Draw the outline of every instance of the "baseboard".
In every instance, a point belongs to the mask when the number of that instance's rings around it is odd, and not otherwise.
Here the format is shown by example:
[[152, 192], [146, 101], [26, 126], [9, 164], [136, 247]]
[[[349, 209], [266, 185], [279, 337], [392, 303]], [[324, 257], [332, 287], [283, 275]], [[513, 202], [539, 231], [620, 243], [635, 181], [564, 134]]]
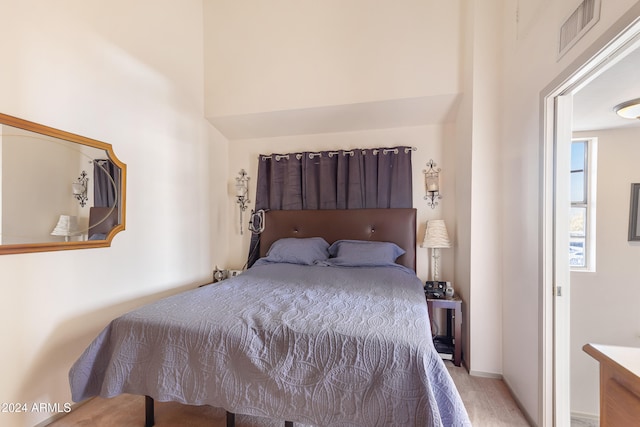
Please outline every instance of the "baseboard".
[[527, 412], [522, 404], [514, 392], [512, 388], [507, 380], [503, 379], [504, 382], [508, 390], [517, 406], [520, 410], [531, 427], [532, 426], [536, 427], [538, 426], [528, 412]]
[[487, 378], [503, 380], [503, 378], [502, 374], [493, 373], [478, 371], [473, 370], [469, 370], [469, 374], [472, 376]]
[[586, 421], [586, 425], [593, 426], [599, 426], [599, 415], [595, 414], [586, 413], [578, 412], [571, 412], [571, 419], [574, 420]]

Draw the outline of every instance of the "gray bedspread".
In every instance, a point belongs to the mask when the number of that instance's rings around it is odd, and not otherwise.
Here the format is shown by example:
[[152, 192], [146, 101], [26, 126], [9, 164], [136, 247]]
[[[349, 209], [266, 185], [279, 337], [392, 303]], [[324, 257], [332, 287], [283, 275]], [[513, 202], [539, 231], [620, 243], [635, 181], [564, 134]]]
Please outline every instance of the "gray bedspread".
[[159, 401], [174, 401], [196, 405], [207, 404], [234, 412], [322, 426], [470, 426], [465, 409], [451, 378], [432, 344], [427, 309], [421, 282], [410, 269], [383, 267], [355, 268], [274, 264], [255, 266], [234, 278], [169, 297], [139, 308], [112, 321], [90, 345], [72, 367], [69, 375], [73, 400], [77, 402], [92, 396], [112, 397], [124, 393], [150, 396]]

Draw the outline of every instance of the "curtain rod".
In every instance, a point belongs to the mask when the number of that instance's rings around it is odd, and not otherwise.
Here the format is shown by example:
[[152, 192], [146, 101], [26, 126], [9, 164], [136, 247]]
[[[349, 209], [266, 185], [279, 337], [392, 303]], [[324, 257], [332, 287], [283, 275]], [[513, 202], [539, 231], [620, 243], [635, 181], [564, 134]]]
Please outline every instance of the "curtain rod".
[[[410, 151], [417, 151], [417, 147], [395, 147], [397, 148], [375, 149], [361, 149], [363, 155], [366, 155], [367, 150], [371, 150], [374, 155], [377, 155], [380, 150], [385, 154], [392, 152], [395, 154], [399, 154], [399, 148], [404, 148], [404, 152], [407, 153]], [[292, 154], [279, 155], [280, 154], [272, 155], [261, 155], [260, 157], [263, 161], [268, 159], [275, 158], [276, 162], [283, 158], [289, 159], [290, 155], [295, 154], [297, 160], [301, 159], [303, 155], [302, 153], [291, 153]], [[327, 156], [331, 157], [339, 154], [353, 156], [355, 152], [352, 150], [343, 150], [339, 151], [329, 151]], [[315, 157], [321, 156], [323, 152], [313, 152], [309, 154], [309, 158], [312, 159]]]

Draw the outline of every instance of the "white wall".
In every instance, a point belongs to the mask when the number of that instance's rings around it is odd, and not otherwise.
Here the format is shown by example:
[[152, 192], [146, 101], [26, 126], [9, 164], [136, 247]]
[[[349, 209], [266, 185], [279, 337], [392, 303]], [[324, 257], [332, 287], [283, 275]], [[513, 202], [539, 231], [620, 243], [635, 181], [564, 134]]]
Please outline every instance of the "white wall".
[[473, 8], [470, 1], [463, 1], [461, 10], [462, 18], [462, 27], [466, 29], [463, 34], [461, 57], [462, 68], [461, 81], [462, 96], [457, 117], [455, 137], [456, 141], [455, 150], [456, 175], [455, 188], [456, 205], [455, 218], [457, 230], [453, 246], [456, 263], [455, 275], [458, 295], [466, 302], [462, 307], [463, 316], [462, 341], [462, 353], [463, 359], [468, 369], [469, 361], [472, 356], [472, 350], [470, 346], [470, 321], [469, 310], [471, 287], [471, 183], [472, 170], [471, 165], [473, 140], [472, 131], [473, 71]]
[[530, 2], [518, 11], [518, 6], [525, 3], [504, 2], [504, 16], [505, 30], [503, 35], [504, 59], [503, 107], [501, 120], [503, 165], [501, 169], [503, 186], [503, 281], [503, 373], [505, 380], [534, 422], [541, 424], [539, 390], [541, 383], [539, 367], [541, 360], [539, 301], [542, 278], [540, 274], [541, 250], [540, 244], [541, 184], [541, 146], [542, 142], [540, 100], [541, 91], [566, 70], [575, 69], [578, 65], [571, 62], [588, 49], [636, 2], [631, 0], [603, 2], [600, 21], [561, 59], [557, 61], [557, 29], [579, 2], [566, 0], [558, 2], [540, 0]]
[[[0, 370], [0, 402], [66, 403], [70, 398], [67, 370], [94, 336], [114, 317], [142, 303], [210, 280], [213, 263], [226, 261], [226, 211], [218, 204], [225, 190], [220, 177], [226, 174], [227, 143], [204, 119], [202, 1], [196, 0], [181, 1], [117, 0], [109, 2], [25, 0], [0, 0], [3, 22], [0, 31], [4, 61], [0, 71], [0, 112], [111, 143], [118, 157], [128, 166], [126, 230], [116, 235], [111, 248], [0, 256]], [[52, 415], [47, 413], [14, 414], [0, 413], [1, 426], [31, 426]]]
[[627, 241], [631, 183], [640, 183], [640, 171], [636, 161], [640, 156], [640, 128], [575, 133], [577, 137], [598, 137], [598, 166], [596, 220], [596, 272], [571, 272], [571, 404], [572, 412], [595, 415], [599, 413], [599, 367], [597, 362], [582, 350], [582, 346], [589, 342], [614, 345], [640, 347], [640, 315], [637, 308], [640, 301], [640, 287], [638, 281], [640, 274], [640, 243]]
[[456, 244], [456, 278], [464, 301], [463, 310], [464, 331], [463, 350], [465, 363], [472, 374], [498, 376], [502, 375], [502, 334], [501, 301], [502, 297], [501, 274], [500, 188], [499, 169], [501, 154], [499, 149], [500, 63], [500, 2], [477, 5], [471, 1], [463, 2], [462, 15], [464, 19], [463, 70], [463, 96], [457, 121], [456, 167], [457, 225], [459, 229]]
[[313, 1], [281, 0], [258, 2], [246, 0], [205, 1], [207, 51], [206, 56], [206, 117], [216, 117], [368, 102], [457, 93], [459, 82], [459, 1], [405, 0], [390, 2], [372, 2], [368, 0], [335, 0]]
[[[257, 176], [258, 154], [284, 153], [304, 151], [383, 147], [400, 145], [416, 147], [418, 151], [412, 152], [413, 184], [413, 205], [418, 211], [418, 233], [417, 270], [418, 276], [425, 280], [429, 279], [429, 251], [420, 247], [428, 219], [445, 219], [452, 240], [455, 236], [455, 163], [452, 158], [455, 146], [453, 126], [449, 125], [423, 126], [356, 132], [307, 135], [234, 141], [230, 146], [228, 183], [230, 201], [234, 190], [232, 186], [239, 170], [243, 168], [249, 173], [251, 188], [250, 192], [251, 206], [255, 203], [255, 183]], [[239, 268], [246, 262], [250, 237], [246, 230], [242, 239], [239, 233], [239, 209], [230, 202], [228, 214], [232, 224], [229, 229], [230, 264], [232, 268]], [[424, 198], [424, 176], [422, 172], [430, 158], [434, 160], [442, 170], [441, 181], [443, 198], [435, 209], [428, 207]], [[454, 262], [453, 251], [444, 249], [441, 253], [441, 278], [454, 281]], [[249, 218], [245, 215], [245, 224]]]

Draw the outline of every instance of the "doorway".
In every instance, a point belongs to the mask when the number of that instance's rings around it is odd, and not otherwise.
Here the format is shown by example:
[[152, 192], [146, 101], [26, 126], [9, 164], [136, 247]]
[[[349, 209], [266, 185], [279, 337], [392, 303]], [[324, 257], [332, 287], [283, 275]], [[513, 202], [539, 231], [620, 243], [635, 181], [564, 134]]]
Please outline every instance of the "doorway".
[[543, 284], [541, 292], [542, 310], [542, 346], [544, 354], [542, 372], [543, 381], [541, 425], [567, 427], [571, 425], [570, 370], [571, 280], [569, 268], [569, 227], [570, 149], [573, 132], [574, 98], [599, 76], [613, 67], [638, 48], [640, 37], [640, 19], [635, 19], [631, 22], [618, 22], [602, 39], [601, 48], [594, 47], [592, 55], [570, 70], [569, 74], [548, 87], [543, 93], [542, 99], [544, 112], [543, 227], [543, 255], [542, 270]]

